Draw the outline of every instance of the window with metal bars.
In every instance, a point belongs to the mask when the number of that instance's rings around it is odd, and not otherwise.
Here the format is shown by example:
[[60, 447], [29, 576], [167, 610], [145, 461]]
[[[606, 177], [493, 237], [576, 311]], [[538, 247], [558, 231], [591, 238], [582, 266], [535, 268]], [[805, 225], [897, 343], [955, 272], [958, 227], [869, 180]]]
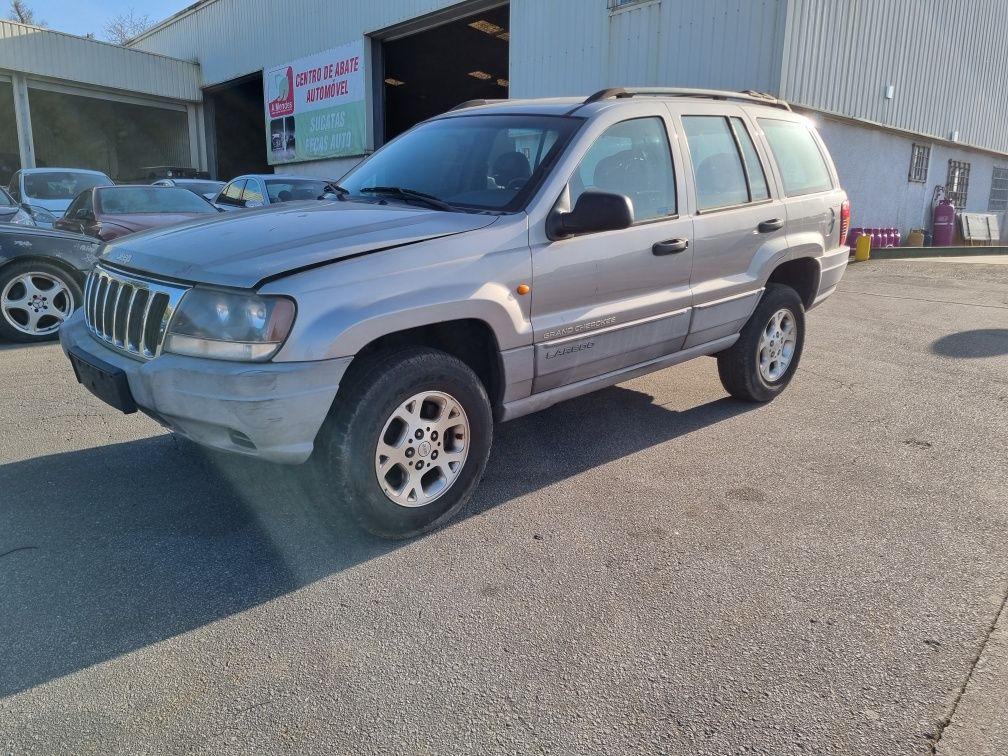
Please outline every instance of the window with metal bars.
[[912, 144], [912, 150], [908, 181], [923, 183], [927, 181], [928, 170], [930, 155], [930, 145], [918, 144]]
[[970, 163], [949, 159], [946, 186], [946, 196], [954, 205], [958, 209], [964, 209], [967, 201], [970, 167]]
[[991, 191], [989, 199], [988, 212], [1004, 212], [1008, 211], [1008, 167], [994, 167], [993, 172]]

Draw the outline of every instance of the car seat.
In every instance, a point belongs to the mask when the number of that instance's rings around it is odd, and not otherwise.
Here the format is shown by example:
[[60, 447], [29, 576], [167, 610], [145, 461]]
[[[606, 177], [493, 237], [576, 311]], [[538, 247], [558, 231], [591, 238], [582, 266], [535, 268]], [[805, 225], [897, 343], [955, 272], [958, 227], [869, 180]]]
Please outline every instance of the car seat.
[[512, 181], [518, 180], [527, 181], [531, 175], [531, 169], [528, 159], [520, 151], [504, 152], [495, 159], [491, 169], [491, 175], [499, 187], [507, 188]]

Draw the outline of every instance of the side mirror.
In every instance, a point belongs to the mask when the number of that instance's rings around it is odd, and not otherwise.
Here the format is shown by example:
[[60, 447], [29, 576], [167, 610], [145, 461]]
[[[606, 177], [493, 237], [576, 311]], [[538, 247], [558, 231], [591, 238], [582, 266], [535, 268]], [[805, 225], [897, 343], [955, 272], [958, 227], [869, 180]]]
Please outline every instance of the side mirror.
[[625, 195], [590, 190], [582, 193], [571, 212], [564, 212], [555, 210], [551, 213], [547, 222], [547, 235], [552, 239], [559, 239], [578, 234], [624, 229], [633, 225], [633, 208], [631, 200]]

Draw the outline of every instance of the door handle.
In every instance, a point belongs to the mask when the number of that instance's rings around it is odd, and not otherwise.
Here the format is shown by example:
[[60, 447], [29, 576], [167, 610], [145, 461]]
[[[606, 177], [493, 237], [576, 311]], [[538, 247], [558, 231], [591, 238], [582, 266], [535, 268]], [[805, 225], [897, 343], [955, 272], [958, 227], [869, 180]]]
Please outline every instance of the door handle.
[[689, 240], [684, 238], [677, 238], [655, 243], [652, 248], [653, 255], [660, 256], [679, 253], [687, 250], [689, 245]]
[[760, 233], [767, 233], [781, 229], [784, 225], [784, 220], [777, 218], [766, 220], [759, 224], [757, 228]]

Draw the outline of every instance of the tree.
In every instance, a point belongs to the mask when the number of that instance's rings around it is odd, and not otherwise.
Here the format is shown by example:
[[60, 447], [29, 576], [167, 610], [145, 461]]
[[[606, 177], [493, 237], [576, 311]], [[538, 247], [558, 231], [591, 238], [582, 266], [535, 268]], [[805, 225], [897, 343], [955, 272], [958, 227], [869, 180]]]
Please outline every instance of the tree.
[[46, 22], [35, 17], [34, 10], [27, 5], [23, 0], [10, 0], [10, 9], [7, 17], [11, 20], [26, 24], [38, 26], [47, 26]]
[[104, 27], [106, 38], [110, 41], [124, 46], [151, 26], [149, 15], [138, 15], [132, 7], [127, 12], [119, 15], [110, 20]]

